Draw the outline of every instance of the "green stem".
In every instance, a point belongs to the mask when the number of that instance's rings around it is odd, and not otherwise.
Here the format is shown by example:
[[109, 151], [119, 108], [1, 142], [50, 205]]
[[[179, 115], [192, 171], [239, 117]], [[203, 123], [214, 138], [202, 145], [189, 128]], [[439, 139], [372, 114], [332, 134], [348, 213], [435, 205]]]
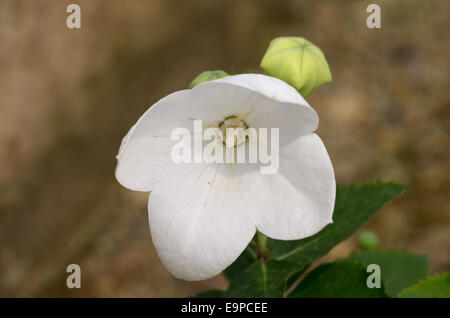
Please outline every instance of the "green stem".
[[266, 257], [267, 259], [267, 251], [266, 247], [267, 237], [262, 234], [263, 233], [257, 232], [256, 235], [256, 243], [258, 258], [262, 259], [263, 261]]

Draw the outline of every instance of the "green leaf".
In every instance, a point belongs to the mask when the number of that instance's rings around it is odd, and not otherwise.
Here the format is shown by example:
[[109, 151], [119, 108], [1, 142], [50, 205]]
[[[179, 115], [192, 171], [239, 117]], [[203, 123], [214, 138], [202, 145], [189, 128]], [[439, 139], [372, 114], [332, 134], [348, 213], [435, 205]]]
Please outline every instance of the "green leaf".
[[309, 268], [311, 264], [306, 264], [308, 265], [304, 265], [303, 269], [298, 272], [297, 272], [287, 279], [286, 286], [286, 290], [289, 290], [292, 286], [297, 285], [298, 285], [297, 281], [302, 277], [305, 271]]
[[192, 298], [221, 298], [224, 296], [224, 292], [223, 290], [213, 289], [214, 290], [210, 290], [203, 292], [198, 293], [197, 295]]
[[223, 272], [225, 276], [229, 281], [233, 279], [234, 276], [249, 267], [249, 266], [257, 261], [256, 256], [256, 252], [252, 250], [254, 249], [249, 245], [244, 252], [240, 255], [236, 261], [235, 261]]
[[286, 281], [293, 275], [303, 269], [299, 264], [283, 261], [276, 261], [271, 260], [267, 261], [258, 261], [254, 263], [248, 268], [234, 276], [230, 283], [228, 290], [225, 293], [225, 297], [243, 297], [247, 298], [252, 297], [282, 297], [286, 287]]
[[367, 265], [372, 264], [379, 264], [381, 271], [381, 278], [384, 283], [387, 293], [392, 297], [397, 296], [398, 293], [404, 289], [415, 284], [421, 279], [425, 279], [429, 273], [429, 269], [427, 259], [424, 255], [410, 253], [405, 251], [395, 250], [390, 250], [386, 251], [370, 251], [358, 253], [351, 256], [350, 259], [357, 261], [360, 261]]
[[404, 192], [404, 185], [392, 183], [385, 183], [377, 182], [358, 186], [338, 186], [337, 190], [335, 206], [333, 217], [334, 223], [327, 226], [321, 231], [313, 236], [305, 239], [291, 241], [269, 240], [267, 244], [271, 250], [270, 255], [271, 259], [297, 262], [303, 264], [307, 264], [320, 257], [328, 253], [329, 250], [339, 243], [346, 239], [353, 233], [385, 204]]
[[290, 298], [368, 298], [382, 298], [387, 297], [382, 286], [379, 288], [368, 288], [366, 284], [367, 277], [371, 274], [366, 272], [366, 266], [360, 262], [350, 261], [340, 261], [335, 263], [320, 265], [306, 276], [301, 282], [289, 295]]
[[430, 277], [426, 280], [422, 280], [417, 284], [402, 291], [399, 295], [400, 298], [450, 298], [450, 273], [446, 273], [440, 274]]

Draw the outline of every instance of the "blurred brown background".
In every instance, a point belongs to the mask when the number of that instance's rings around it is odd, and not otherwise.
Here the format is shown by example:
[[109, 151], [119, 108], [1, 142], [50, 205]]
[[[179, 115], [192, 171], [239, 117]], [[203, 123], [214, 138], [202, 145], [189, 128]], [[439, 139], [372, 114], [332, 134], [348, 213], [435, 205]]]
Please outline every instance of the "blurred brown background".
[[[230, 73], [260, 72], [258, 65], [271, 39], [283, 35], [304, 36], [323, 49], [330, 64], [334, 82], [314, 92], [308, 99], [321, 117], [319, 133], [328, 148], [339, 183], [360, 183], [379, 179], [407, 183], [406, 195], [385, 208], [364, 227], [379, 233], [382, 248], [403, 248], [428, 255], [433, 273], [450, 269], [450, 251], [449, 86], [449, 1], [377, 1], [382, 10], [382, 29], [366, 28], [366, 7], [372, 1], [173, 1], [104, 1], [1, 0], [0, 7], [0, 296], [145, 296], [151, 297], [188, 296], [205, 289], [226, 287], [225, 279], [219, 277], [203, 282], [186, 282], [175, 279], [166, 271], [156, 255], [149, 235], [146, 206], [147, 195], [123, 189], [114, 178], [115, 158], [122, 136], [148, 107], [168, 93], [185, 88], [193, 77], [204, 70], [223, 69]], [[65, 284], [65, 267], [71, 263], [81, 264], [83, 288], [70, 291]], [[82, 29], [66, 28], [66, 6], [73, 2], [80, 4], [82, 12]], [[348, 255], [355, 247], [356, 235], [334, 249], [327, 259]]]

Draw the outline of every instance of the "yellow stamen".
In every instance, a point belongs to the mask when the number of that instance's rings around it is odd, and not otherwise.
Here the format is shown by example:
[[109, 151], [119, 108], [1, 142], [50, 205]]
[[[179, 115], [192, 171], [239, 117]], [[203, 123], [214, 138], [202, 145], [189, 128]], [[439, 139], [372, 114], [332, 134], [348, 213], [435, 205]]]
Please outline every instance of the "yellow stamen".
[[239, 121], [241, 121], [247, 118], [253, 111], [251, 109], [250, 111], [244, 114], [239, 116], [236, 118], [235, 119]]

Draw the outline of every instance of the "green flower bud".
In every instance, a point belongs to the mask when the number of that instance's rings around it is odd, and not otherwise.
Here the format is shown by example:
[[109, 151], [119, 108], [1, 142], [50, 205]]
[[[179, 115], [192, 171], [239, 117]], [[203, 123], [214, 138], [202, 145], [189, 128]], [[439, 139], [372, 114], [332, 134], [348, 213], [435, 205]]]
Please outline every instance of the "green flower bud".
[[191, 89], [197, 85], [203, 82], [210, 81], [218, 79], [225, 77], [229, 75], [225, 71], [219, 70], [215, 70], [217, 71], [205, 71], [196, 76], [189, 85], [189, 89]]
[[379, 242], [378, 238], [376, 234], [370, 231], [364, 231], [359, 237], [358, 244], [361, 250], [366, 251], [376, 250], [378, 247], [378, 242]]
[[322, 51], [316, 46], [307, 40], [301, 37], [280, 37], [272, 40], [262, 60], [260, 65], [266, 75], [276, 77], [284, 81], [294, 87], [304, 97], [308, 96], [313, 90], [323, 85], [332, 81], [332, 76], [328, 64]]

